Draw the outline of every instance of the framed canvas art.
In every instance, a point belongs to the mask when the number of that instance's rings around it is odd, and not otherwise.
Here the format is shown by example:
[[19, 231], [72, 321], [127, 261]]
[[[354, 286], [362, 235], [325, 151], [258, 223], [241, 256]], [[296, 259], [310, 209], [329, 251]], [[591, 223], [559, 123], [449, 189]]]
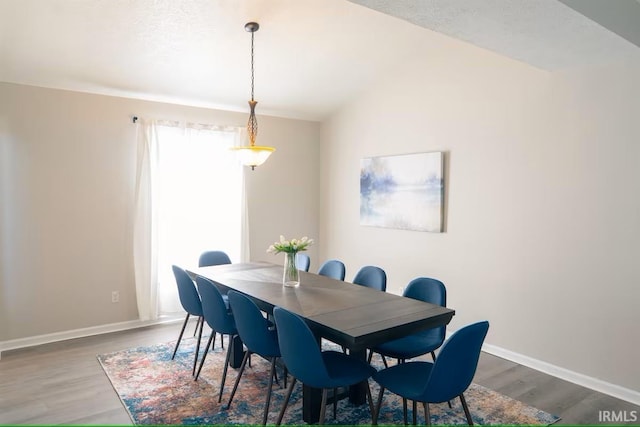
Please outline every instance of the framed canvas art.
[[360, 221], [361, 225], [431, 232], [443, 232], [443, 205], [444, 191], [443, 168], [443, 152], [438, 152], [423, 153], [365, 158], [361, 160], [360, 183]]

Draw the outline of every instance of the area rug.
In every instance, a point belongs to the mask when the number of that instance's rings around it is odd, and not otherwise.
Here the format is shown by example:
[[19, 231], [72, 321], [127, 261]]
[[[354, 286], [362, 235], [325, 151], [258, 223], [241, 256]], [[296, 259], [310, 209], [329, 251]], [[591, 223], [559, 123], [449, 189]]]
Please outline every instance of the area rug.
[[[223, 424], [261, 424], [261, 420], [268, 383], [269, 363], [258, 356], [253, 355], [251, 367], [247, 367], [230, 408], [225, 408], [237, 374], [236, 369], [229, 369], [222, 398], [222, 403], [218, 403], [218, 395], [227, 342], [222, 350], [219, 337], [215, 348], [208, 355], [198, 381], [194, 381], [191, 373], [196, 340], [190, 337], [183, 340], [173, 361], [171, 357], [175, 342], [128, 349], [98, 356], [99, 361], [130, 416], [134, 424], [176, 424], [180, 425]], [[475, 424], [524, 424], [551, 425], [560, 418], [473, 383], [465, 395]], [[371, 418], [368, 405], [354, 406], [344, 399], [338, 404], [337, 417], [333, 418], [331, 407], [327, 408], [326, 424], [371, 424]], [[458, 398], [450, 409], [446, 403], [430, 405], [432, 424], [467, 424]], [[378, 424], [403, 424], [402, 399], [386, 391]], [[297, 383], [282, 424], [303, 424], [301, 403], [302, 389]], [[282, 380], [282, 372], [278, 371], [280, 385], [274, 384], [268, 423], [274, 424], [286, 395]], [[370, 384], [375, 402], [379, 391], [377, 384], [371, 380]], [[419, 404], [417, 421], [424, 424], [424, 414]], [[382, 361], [374, 359], [374, 366], [379, 367]], [[409, 423], [412, 416], [409, 404]]]

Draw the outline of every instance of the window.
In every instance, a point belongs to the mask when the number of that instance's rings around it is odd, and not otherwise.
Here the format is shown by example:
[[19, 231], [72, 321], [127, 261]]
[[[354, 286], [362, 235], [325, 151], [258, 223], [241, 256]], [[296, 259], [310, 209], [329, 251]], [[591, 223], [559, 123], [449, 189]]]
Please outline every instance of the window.
[[173, 264], [183, 268], [196, 267], [200, 254], [207, 250], [224, 250], [234, 263], [241, 260], [242, 223], [243, 171], [231, 148], [238, 134], [235, 130], [219, 130], [188, 127], [157, 126], [157, 171], [154, 203], [157, 221], [158, 310], [161, 315], [182, 310], [178, 297], [176, 284], [171, 268]]

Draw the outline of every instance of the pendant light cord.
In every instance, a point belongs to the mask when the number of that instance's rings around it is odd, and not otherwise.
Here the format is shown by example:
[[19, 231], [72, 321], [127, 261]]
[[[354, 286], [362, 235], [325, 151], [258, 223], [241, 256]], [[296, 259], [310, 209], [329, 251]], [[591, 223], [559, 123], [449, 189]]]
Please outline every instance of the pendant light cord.
[[251, 32], [251, 99], [253, 102], [254, 98], [254, 32]]

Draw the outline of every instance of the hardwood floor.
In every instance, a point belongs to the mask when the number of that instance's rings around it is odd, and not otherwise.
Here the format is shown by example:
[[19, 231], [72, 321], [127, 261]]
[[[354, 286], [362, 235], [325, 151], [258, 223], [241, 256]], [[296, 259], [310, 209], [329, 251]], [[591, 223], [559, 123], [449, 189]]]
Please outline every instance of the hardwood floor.
[[[97, 360], [95, 355], [137, 346], [149, 345], [176, 339], [181, 325], [175, 323], [71, 340], [18, 350], [3, 352], [0, 362], [0, 424], [132, 424], [130, 419]], [[640, 418], [640, 407], [553, 377], [483, 352], [474, 382], [546, 411], [562, 417], [560, 424], [598, 424], [598, 410], [635, 412]]]

